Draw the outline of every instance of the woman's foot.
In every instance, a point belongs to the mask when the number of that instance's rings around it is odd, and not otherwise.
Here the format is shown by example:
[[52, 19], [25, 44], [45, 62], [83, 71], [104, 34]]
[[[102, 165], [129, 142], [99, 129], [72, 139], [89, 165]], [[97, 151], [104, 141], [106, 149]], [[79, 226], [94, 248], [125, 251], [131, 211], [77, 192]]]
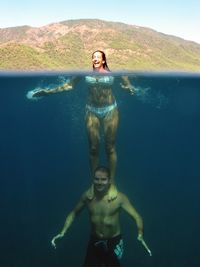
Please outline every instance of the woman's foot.
[[86, 192], [86, 197], [90, 200], [92, 200], [94, 197], [94, 186], [92, 185]]
[[113, 184], [111, 182], [111, 184], [108, 194], [108, 201], [111, 201], [117, 198], [118, 192], [117, 187]]
[[[111, 184], [108, 194], [108, 201], [111, 201], [117, 198], [118, 192], [117, 187], [113, 184]], [[92, 200], [94, 197], [94, 187], [92, 184], [91, 186], [86, 192], [86, 197], [90, 200]]]

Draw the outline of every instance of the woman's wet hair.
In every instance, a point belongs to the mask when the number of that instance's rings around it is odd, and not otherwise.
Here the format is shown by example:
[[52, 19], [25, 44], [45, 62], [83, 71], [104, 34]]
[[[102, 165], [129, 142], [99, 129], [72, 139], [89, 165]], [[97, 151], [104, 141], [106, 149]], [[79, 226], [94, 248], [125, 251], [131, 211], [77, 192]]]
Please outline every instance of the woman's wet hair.
[[[100, 50], [97, 50], [93, 52], [92, 55], [92, 59], [93, 57], [93, 56], [96, 52], [100, 52], [102, 54], [102, 58], [104, 62], [103, 64], [103, 68], [108, 71], [110, 71], [110, 70], [107, 64], [106, 56], [104, 52]], [[93, 66], [93, 70], [95, 71], [94, 64]]]
[[94, 176], [96, 172], [99, 171], [100, 171], [107, 174], [109, 179], [110, 179], [110, 171], [108, 167], [103, 166], [99, 166], [95, 169], [94, 174]]

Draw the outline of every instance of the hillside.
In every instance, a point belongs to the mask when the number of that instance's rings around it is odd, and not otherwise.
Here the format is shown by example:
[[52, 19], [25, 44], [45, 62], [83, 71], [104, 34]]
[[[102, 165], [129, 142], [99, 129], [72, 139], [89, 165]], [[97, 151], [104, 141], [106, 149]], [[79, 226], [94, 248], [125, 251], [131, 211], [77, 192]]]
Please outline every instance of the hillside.
[[200, 71], [200, 45], [191, 41], [187, 41], [177, 37], [164, 34], [151, 29], [137, 26], [120, 23], [89, 19], [82, 20], [70, 20], [51, 24], [37, 28], [26, 26], [0, 29], [0, 69], [5, 70], [91, 70], [91, 54], [94, 50], [99, 49], [104, 50], [107, 56], [109, 65], [112, 70], [159, 70]]

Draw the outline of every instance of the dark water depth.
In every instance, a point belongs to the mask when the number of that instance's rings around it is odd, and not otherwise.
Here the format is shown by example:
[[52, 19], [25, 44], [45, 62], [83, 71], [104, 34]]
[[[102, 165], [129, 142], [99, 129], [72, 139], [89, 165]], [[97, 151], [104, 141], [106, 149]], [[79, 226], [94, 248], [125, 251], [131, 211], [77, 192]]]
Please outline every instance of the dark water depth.
[[[27, 99], [26, 95], [28, 91], [40, 86], [48, 86], [52, 88], [68, 76], [58, 75], [42, 75], [0, 75], [0, 84], [1, 101], [0, 108], [0, 199], [1, 207], [0, 218], [1, 224], [0, 267], [75, 267], [82, 266], [90, 230], [87, 211], [83, 213], [74, 223], [66, 236], [59, 242], [56, 251], [52, 248], [50, 242], [53, 236], [61, 230], [66, 216], [78, 201], [80, 195], [90, 184], [87, 139], [84, 120], [87, 87], [83, 78], [73, 91], [53, 95], [34, 101]], [[136, 226], [124, 212], [121, 217], [125, 246], [125, 250], [122, 262], [124, 267], [136, 266], [147, 267], [199, 267], [199, 253], [200, 197], [200, 158], [200, 76], [187, 74], [181, 75], [177, 73], [172, 75], [156, 74], [135, 74], [129, 78], [140, 90], [133, 96], [122, 90], [120, 86], [120, 78], [116, 77], [113, 91], [116, 97], [120, 112], [120, 120], [116, 144], [117, 146], [118, 160], [116, 180], [119, 190], [127, 194], [144, 219], [144, 236], [152, 251], [153, 257], [149, 256], [137, 240]], [[102, 163], [106, 160], [102, 156]]]

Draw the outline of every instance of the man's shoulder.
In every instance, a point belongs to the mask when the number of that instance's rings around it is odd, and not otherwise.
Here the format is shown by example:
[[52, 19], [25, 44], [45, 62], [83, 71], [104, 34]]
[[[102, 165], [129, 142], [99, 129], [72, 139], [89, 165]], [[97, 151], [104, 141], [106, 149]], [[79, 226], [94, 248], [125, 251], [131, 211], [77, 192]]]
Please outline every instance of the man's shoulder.
[[117, 200], [121, 202], [127, 201], [128, 199], [127, 195], [122, 192], [118, 191]]
[[86, 204], [87, 204], [91, 203], [94, 198], [94, 195], [91, 197], [88, 192], [88, 190], [87, 190], [83, 192], [81, 196], [81, 201], [85, 203]]
[[80, 198], [80, 202], [82, 202], [86, 203], [87, 199], [88, 199], [87, 196], [87, 191], [85, 191], [81, 194]]
[[120, 191], [118, 191], [118, 196], [123, 198], [124, 197], [128, 198], [126, 197], [128, 196], [124, 193]]

